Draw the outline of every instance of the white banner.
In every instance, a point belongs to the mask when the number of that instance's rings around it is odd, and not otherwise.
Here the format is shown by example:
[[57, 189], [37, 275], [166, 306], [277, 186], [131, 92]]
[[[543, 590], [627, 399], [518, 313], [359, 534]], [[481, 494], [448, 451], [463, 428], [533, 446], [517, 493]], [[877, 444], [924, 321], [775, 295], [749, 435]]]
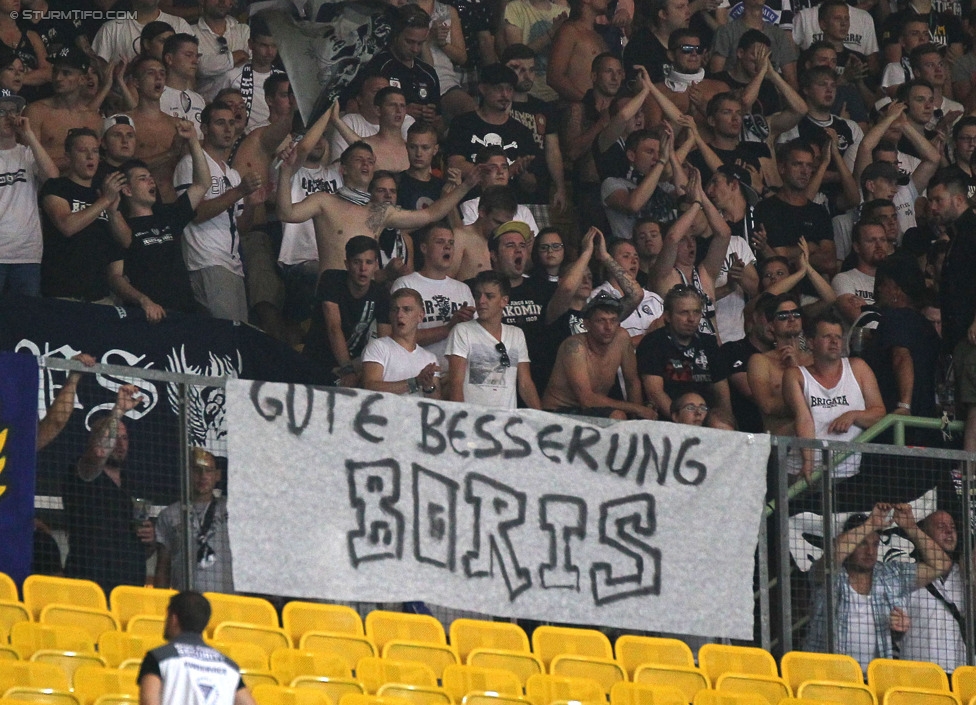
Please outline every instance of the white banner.
[[356, 390], [229, 380], [227, 388], [230, 537], [234, 552], [234, 577], [237, 590], [302, 597], [371, 602], [417, 600], [496, 615], [750, 640], [753, 632], [753, 564], [765, 488], [769, 437], [656, 422], [624, 422], [601, 428], [578, 418], [533, 411], [512, 412]]

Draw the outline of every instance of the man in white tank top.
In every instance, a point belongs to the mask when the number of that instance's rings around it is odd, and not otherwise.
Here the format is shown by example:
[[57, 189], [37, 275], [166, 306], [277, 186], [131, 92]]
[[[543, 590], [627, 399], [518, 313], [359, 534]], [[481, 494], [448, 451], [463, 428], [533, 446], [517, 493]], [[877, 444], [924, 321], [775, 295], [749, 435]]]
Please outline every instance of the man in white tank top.
[[[869, 428], [883, 417], [886, 412], [874, 374], [865, 362], [858, 358], [842, 357], [843, 329], [841, 320], [832, 310], [813, 320], [806, 333], [808, 344], [813, 354], [814, 364], [788, 369], [785, 374], [783, 384], [784, 399], [795, 417], [796, 435], [801, 438], [828, 440], [851, 441], [864, 429]], [[814, 468], [814, 450], [802, 449], [802, 460], [789, 464], [789, 474], [800, 474], [809, 482]], [[857, 474], [860, 467], [860, 454], [855, 452], [834, 467], [832, 479], [841, 479]]]

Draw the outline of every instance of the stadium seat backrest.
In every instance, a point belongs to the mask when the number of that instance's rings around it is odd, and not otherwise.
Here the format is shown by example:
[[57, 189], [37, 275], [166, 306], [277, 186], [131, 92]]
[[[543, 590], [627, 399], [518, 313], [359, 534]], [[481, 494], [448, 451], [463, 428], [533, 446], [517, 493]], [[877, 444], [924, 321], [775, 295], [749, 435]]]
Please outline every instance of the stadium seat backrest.
[[106, 665], [117, 668], [124, 660], [137, 658], [141, 659], [149, 651], [165, 643], [165, 639], [161, 637], [154, 637], [119, 631], [107, 631], [100, 636], [97, 643], [99, 655], [106, 660]]
[[393, 640], [403, 640], [444, 645], [448, 642], [443, 627], [439, 621], [430, 615], [411, 614], [380, 610], [373, 610], [366, 616], [365, 625], [366, 634], [381, 652], [387, 642]]
[[296, 689], [285, 686], [266, 684], [262, 684], [255, 687], [252, 692], [253, 697], [258, 705], [334, 705], [330, 697], [323, 692], [309, 689]]
[[12, 578], [8, 575], [6, 573], [0, 572], [0, 600], [6, 601], [17, 602], [19, 598], [18, 590], [16, 584]]
[[557, 700], [577, 701], [603, 703], [606, 699], [603, 688], [596, 680], [541, 674], [530, 677], [526, 685], [526, 696], [535, 705], [548, 705]]
[[323, 691], [331, 698], [334, 703], [338, 703], [345, 694], [365, 694], [365, 688], [359, 681], [349, 678], [330, 678], [310, 676], [298, 676], [288, 685], [298, 688], [311, 688]]
[[98, 584], [91, 581], [39, 575], [31, 575], [26, 578], [23, 585], [24, 603], [31, 612], [35, 619], [39, 619], [42, 610], [46, 605], [56, 603], [103, 610], [107, 610], [107, 602], [104, 592]]
[[5, 661], [0, 669], [0, 694], [13, 687], [44, 688], [67, 691], [71, 691], [71, 682], [60, 667], [54, 664], [25, 661]]
[[865, 684], [833, 681], [807, 681], [802, 684], [796, 694], [802, 698], [806, 698], [840, 702], [846, 705], [879, 705], [873, 690]]
[[976, 666], [961, 665], [955, 668], [952, 674], [951, 683], [952, 692], [956, 694], [962, 702], [968, 705], [969, 701], [976, 696]]
[[810, 680], [822, 680], [863, 683], [863, 674], [860, 666], [856, 660], [846, 654], [830, 654], [792, 651], [785, 654], [781, 660], [781, 668], [783, 677], [795, 692], [803, 682]]
[[45, 688], [16, 687], [6, 690], [3, 700], [20, 705], [27, 703], [34, 703], [44, 705], [80, 705], [78, 698], [73, 694], [65, 690]]
[[299, 648], [305, 650], [328, 652], [343, 658], [351, 670], [355, 670], [357, 664], [363, 657], [377, 657], [379, 653], [374, 644], [364, 636], [357, 636], [327, 632], [312, 631], [303, 635], [299, 644]]
[[762, 696], [772, 705], [778, 704], [782, 699], [791, 697], [793, 693], [784, 679], [776, 676], [764, 676], [749, 674], [727, 673], [719, 677], [715, 690], [722, 692], [741, 694], [757, 694]]
[[756, 647], [736, 646], [709, 643], [704, 645], [699, 649], [698, 658], [699, 667], [705, 672], [713, 686], [721, 675], [725, 673], [741, 673], [770, 676], [779, 676], [778, 669], [775, 660], [769, 652]]
[[942, 691], [934, 691], [920, 688], [900, 687], [893, 687], [886, 692], [882, 705], [963, 705], [959, 698], [954, 693]]
[[655, 685], [669, 685], [679, 688], [686, 696], [690, 703], [700, 690], [709, 689], [709, 683], [706, 675], [697, 667], [645, 665], [639, 667], [635, 673], [634, 682]]
[[98, 697], [95, 701], [93, 705], [137, 705], [139, 701], [139, 698], [130, 695], [118, 694], [109, 694]]
[[399, 661], [409, 661], [422, 663], [430, 667], [439, 679], [445, 668], [450, 665], [458, 665], [458, 656], [450, 646], [438, 644], [401, 640], [391, 640], [386, 643], [382, 650], [382, 656], [387, 659]]
[[211, 639], [207, 643], [212, 647], [237, 663], [238, 667], [248, 669], [263, 671], [269, 670], [269, 654], [261, 646], [244, 641], [237, 642], [229, 641], [223, 641]]
[[554, 657], [550, 665], [550, 674], [557, 675], [591, 679], [599, 682], [608, 698], [611, 690], [616, 683], [627, 680], [627, 673], [623, 666], [612, 659], [579, 656], [575, 655], [561, 655]]
[[86, 653], [95, 653], [95, 643], [88, 632], [80, 628], [72, 626], [44, 625], [34, 622], [21, 622], [13, 625], [10, 635], [11, 646], [19, 652], [22, 659], [29, 659], [34, 652], [41, 649], [48, 649]]
[[0, 643], [0, 661], [13, 660], [20, 660], [20, 656], [17, 650], [10, 646]]
[[315, 676], [341, 678], [351, 678], [351, 671], [344, 659], [330, 653], [288, 648], [281, 648], [272, 652], [270, 659], [270, 668], [281, 684], [290, 684], [297, 676]]
[[30, 613], [22, 603], [14, 601], [0, 600], [0, 642], [5, 643], [9, 640], [10, 631], [13, 625], [19, 622], [24, 622], [31, 621], [32, 617]]
[[165, 627], [165, 617], [161, 617], [157, 615], [143, 614], [131, 616], [126, 625], [126, 632], [133, 634], [159, 638], [163, 638]]
[[356, 677], [365, 687], [368, 693], [373, 694], [377, 693], [380, 687], [387, 683], [397, 683], [432, 687], [437, 685], [437, 678], [433, 671], [427, 666], [414, 662], [400, 662], [374, 657], [365, 657], [358, 662], [356, 669]]
[[119, 630], [119, 624], [115, 617], [108, 610], [104, 610], [60, 604], [48, 604], [42, 609], [39, 622], [43, 624], [51, 624], [65, 626], [74, 626], [87, 630], [95, 643], [103, 632]]
[[214, 640], [251, 643], [264, 649], [268, 655], [280, 648], [288, 648], [292, 646], [291, 642], [284, 630], [278, 627], [267, 627], [254, 624], [229, 621], [223, 621], [217, 627], [213, 635]]
[[545, 673], [545, 668], [541, 660], [534, 654], [527, 652], [516, 652], [497, 649], [483, 648], [476, 648], [469, 653], [465, 663], [469, 665], [481, 667], [508, 670], [517, 676], [524, 687], [531, 676]]
[[471, 619], [460, 618], [453, 621], [450, 626], [450, 641], [462, 662], [466, 662], [471, 651], [476, 648], [498, 649], [507, 651], [530, 652], [530, 642], [524, 630], [516, 624], [508, 622], [493, 622]]
[[614, 685], [610, 695], [610, 705], [686, 705], [690, 701], [681, 690], [674, 686], [645, 684], [628, 682], [622, 682]]
[[109, 599], [111, 611], [115, 616], [124, 630], [130, 618], [136, 615], [154, 615], [165, 618], [169, 601], [177, 591], [163, 588], [154, 588], [122, 585], [112, 589]]
[[396, 697], [389, 696], [383, 697], [367, 694], [346, 694], [340, 702], [340, 705], [409, 705], [409, 701]]
[[929, 690], [949, 692], [949, 680], [943, 669], [936, 663], [875, 658], [868, 664], [868, 684], [874, 691], [879, 701], [882, 702], [885, 694], [890, 688], [899, 687], [921, 688]]
[[468, 694], [461, 700], [454, 701], [463, 705], [532, 705], [530, 701], [522, 696], [504, 695], [493, 692], [473, 692]]
[[761, 695], [722, 692], [711, 690], [704, 690], [696, 694], [693, 704], [696, 705], [770, 705]]
[[139, 688], [136, 682], [136, 673], [132, 671], [105, 667], [84, 665], [75, 670], [73, 680], [73, 692], [78, 698], [82, 705], [91, 705], [100, 695], [113, 694], [125, 694], [139, 697]]
[[262, 684], [279, 685], [277, 679], [270, 671], [255, 669], [247, 669], [241, 668], [241, 677], [247, 687], [253, 690], [257, 686]]
[[282, 612], [282, 625], [294, 643], [298, 644], [305, 633], [311, 631], [321, 631], [361, 636], [365, 634], [362, 620], [357, 612], [348, 606], [293, 601], [286, 604]]
[[443, 688], [426, 686], [417, 686], [398, 683], [388, 683], [381, 687], [377, 694], [381, 697], [397, 697], [415, 705], [453, 705], [453, 699]]
[[442, 686], [449, 692], [456, 702], [460, 702], [468, 694], [474, 692], [492, 692], [501, 695], [522, 696], [522, 684], [515, 674], [507, 670], [483, 668], [467, 665], [450, 665], [445, 668], [442, 677]]
[[50, 663], [60, 668], [65, 674], [69, 682], [72, 682], [74, 673], [77, 668], [84, 665], [95, 666], [106, 666], [105, 660], [100, 655], [88, 654], [67, 651], [49, 650], [38, 650], [31, 657], [31, 661], [41, 663]]
[[609, 639], [601, 632], [591, 629], [582, 629], [541, 625], [532, 632], [532, 650], [543, 662], [547, 668], [555, 656], [565, 654], [613, 659], [613, 651]]
[[212, 611], [206, 632], [207, 636], [214, 636], [216, 628], [223, 622], [234, 622], [274, 628], [280, 627], [277, 613], [273, 605], [265, 599], [232, 595], [221, 593], [207, 592], [203, 594], [210, 602]]
[[646, 664], [673, 665], [693, 667], [695, 665], [693, 653], [687, 644], [677, 639], [670, 638], [648, 637], [632, 635], [623, 635], [617, 638], [614, 647], [616, 658], [626, 669], [632, 677], [638, 666]]

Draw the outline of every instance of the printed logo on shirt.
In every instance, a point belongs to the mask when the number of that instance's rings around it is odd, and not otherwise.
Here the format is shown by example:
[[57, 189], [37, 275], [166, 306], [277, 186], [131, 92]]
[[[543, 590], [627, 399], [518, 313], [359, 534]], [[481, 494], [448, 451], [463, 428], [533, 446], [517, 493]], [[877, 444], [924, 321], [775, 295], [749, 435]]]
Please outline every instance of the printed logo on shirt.
[[301, 181], [301, 187], [305, 192], [307, 196], [318, 192], [334, 193], [338, 190], [338, 186], [336, 180], [320, 178], [310, 178], [306, 176], [302, 176]]
[[424, 299], [425, 316], [423, 321], [424, 323], [435, 322], [445, 322], [450, 320], [454, 312], [464, 306], [470, 305], [468, 301], [458, 302], [453, 302], [448, 297], [441, 294], [436, 294], [430, 299]]
[[27, 183], [26, 172], [22, 167], [15, 172], [0, 173], [0, 187], [11, 185], [18, 182], [23, 183]]
[[500, 146], [503, 150], [514, 149], [518, 149], [518, 143], [514, 141], [507, 145], [503, 145], [503, 141], [500, 135], [496, 133], [487, 133], [483, 139], [473, 134], [471, 138], [471, 143], [483, 146]]
[[[92, 205], [91, 203], [84, 202], [72, 199], [71, 204], [71, 212], [79, 212], [84, 210]], [[103, 211], [99, 214], [98, 219], [107, 221], [108, 217], [107, 212]]]
[[810, 396], [810, 407], [813, 408], [821, 407], [829, 409], [839, 406], [850, 406], [846, 395], [842, 395], [835, 397], [824, 397]]

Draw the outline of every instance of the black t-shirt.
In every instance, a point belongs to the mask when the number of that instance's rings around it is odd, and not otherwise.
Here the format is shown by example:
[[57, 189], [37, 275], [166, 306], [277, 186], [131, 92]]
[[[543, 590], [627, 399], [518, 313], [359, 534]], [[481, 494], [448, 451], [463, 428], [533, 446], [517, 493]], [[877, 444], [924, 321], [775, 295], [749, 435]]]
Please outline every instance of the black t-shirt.
[[519, 157], [539, 155], [539, 151], [532, 132], [517, 120], [511, 117], [503, 125], [497, 125], [486, 122], [474, 110], [460, 115], [454, 118], [444, 144], [444, 151], [447, 156], [460, 155], [474, 164], [477, 153], [485, 146], [494, 145], [502, 147], [510, 163]]
[[633, 177], [633, 167], [626, 157], [625, 140], [621, 138], [612, 143], [604, 152], [599, 151], [598, 141], [594, 140], [591, 148], [596, 168], [602, 183], [604, 179], [615, 177], [629, 179]]
[[[730, 150], [719, 149], [711, 145], [710, 147], [724, 164], [735, 164], [744, 168], [752, 175], [757, 173], [759, 177], [752, 176], [753, 185], [761, 181], [762, 167], [760, 159], [772, 157], [767, 144], [759, 142], [739, 142], [734, 149]], [[688, 161], [701, 172], [702, 183], [708, 183], [713, 173], [699, 150], [695, 148], [688, 156]]]
[[445, 182], [441, 178], [432, 175], [429, 181], [421, 181], [411, 176], [406, 172], [400, 172], [398, 179], [398, 185], [397, 204], [406, 210], [421, 210], [426, 208], [439, 198]]
[[545, 136], [557, 134], [558, 128], [558, 122], [555, 104], [546, 102], [530, 94], [525, 102], [513, 102], [510, 115], [532, 132], [538, 149], [543, 151], [545, 144]]
[[872, 354], [864, 356], [875, 374], [886, 409], [890, 412], [895, 410], [899, 401], [897, 382], [892, 362], [892, 349], [897, 346], [908, 349], [913, 363], [914, 379], [911, 402], [911, 415], [932, 417], [936, 416], [935, 379], [941, 341], [932, 324], [918, 311], [909, 308], [883, 309], [879, 324], [873, 335]]
[[195, 210], [190, 203], [188, 196], [184, 191], [173, 204], [158, 204], [153, 207], [153, 214], [126, 219], [132, 231], [132, 241], [124, 256], [124, 271], [132, 286], [164, 308], [192, 313], [196, 308], [181, 248], [183, 228], [195, 217]]
[[399, 61], [388, 48], [377, 54], [369, 63], [364, 70], [363, 76], [381, 75], [390, 80], [391, 86], [399, 88], [403, 91], [407, 104], [419, 104], [423, 105], [432, 104], [439, 106], [441, 93], [439, 81], [433, 67], [419, 59], [415, 59], [411, 68]]
[[727, 378], [727, 372], [723, 366], [717, 342], [714, 336], [697, 334], [687, 347], [680, 346], [672, 337], [668, 328], [664, 327], [653, 331], [644, 337], [636, 351], [638, 370], [641, 375], [659, 376], [663, 379], [664, 391], [673, 399], [687, 392], [698, 392], [708, 400], [713, 400], [712, 385]]
[[[354, 298], [348, 287], [346, 270], [326, 270], [320, 275], [315, 294], [317, 303], [333, 302], [339, 307], [342, 330], [351, 359], [359, 357], [370, 339], [375, 323], [389, 323], [390, 300], [385, 288], [372, 281], [366, 293], [362, 298]], [[316, 381], [333, 381], [332, 370], [338, 364], [330, 346], [324, 318], [323, 306], [315, 306], [309, 330], [302, 353], [316, 363]]]
[[644, 66], [647, 71], [652, 82], [657, 83], [663, 82], [670, 67], [670, 61], [667, 48], [658, 40], [649, 27], [642, 30], [634, 32], [623, 52], [623, 62], [629, 79], [636, 75], [635, 66]]
[[950, 233], [951, 243], [943, 265], [940, 289], [941, 308], [943, 321], [943, 341], [945, 351], [952, 353], [957, 343], [965, 338], [967, 330], [972, 323], [976, 312], [976, 226], [976, 214], [972, 209], [968, 209], [947, 229]]
[[[764, 429], [761, 412], [756, 403], [739, 393], [735, 385], [730, 382], [730, 394], [732, 409], [738, 430], [743, 432], [762, 433]], [[747, 372], [749, 358], [754, 354], [761, 353], [746, 336], [740, 340], [724, 343], [720, 349], [720, 355], [722, 359], [722, 366], [727, 370], [730, 377], [735, 374]]]
[[808, 243], [818, 243], [823, 240], [833, 240], [833, 233], [829, 214], [825, 208], [810, 201], [802, 206], [794, 206], [774, 196], [759, 201], [754, 212], [756, 223], [761, 224], [765, 227], [769, 246], [774, 248], [778, 247], [797, 246], [801, 236], [805, 237]]
[[[60, 232], [42, 207], [41, 211], [44, 242], [44, 251], [42, 261], [42, 294], [47, 297], [63, 297], [94, 301], [110, 295], [106, 269], [110, 263], [123, 258], [121, 250], [110, 234], [107, 213], [103, 212], [90, 224], [69, 238]], [[46, 196], [57, 196], [67, 201], [73, 212], [80, 211], [96, 202], [99, 197], [98, 191], [93, 187], [83, 186], [65, 177], [46, 180], [40, 191], [39, 199], [42, 204]]]
[[[783, 106], [779, 93], [770, 79], [763, 79], [756, 100], [747, 112], [767, 117], [782, 110]], [[729, 86], [731, 90], [744, 90], [748, 84], [738, 81], [726, 70], [713, 75], [712, 78], [722, 82]]]
[[69, 547], [65, 568], [66, 577], [92, 580], [102, 586], [107, 593], [117, 585], [144, 585], [146, 576], [146, 554], [132, 524], [133, 516], [132, 496], [125, 485], [125, 471], [122, 472], [123, 486], [118, 486], [103, 473], [90, 481], [83, 481], [73, 465], [62, 478], [62, 494]]

